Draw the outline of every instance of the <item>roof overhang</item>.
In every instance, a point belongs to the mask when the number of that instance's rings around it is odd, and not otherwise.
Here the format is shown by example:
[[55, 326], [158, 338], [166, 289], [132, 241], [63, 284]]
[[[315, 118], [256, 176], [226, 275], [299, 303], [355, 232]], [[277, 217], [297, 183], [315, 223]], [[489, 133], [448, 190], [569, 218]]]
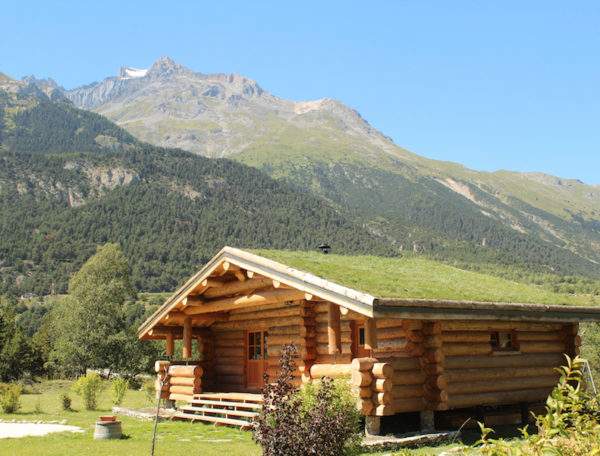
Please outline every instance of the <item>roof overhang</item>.
[[138, 331], [138, 338], [147, 338], [149, 331], [155, 326], [160, 324], [161, 320], [182, 303], [184, 299], [198, 288], [199, 284], [213, 275], [222, 264], [227, 262], [247, 271], [251, 271], [262, 276], [272, 279], [293, 288], [311, 295], [317, 296], [321, 299], [337, 304], [367, 317], [373, 317], [373, 303], [376, 298], [368, 294], [336, 284], [306, 272], [298, 270], [255, 254], [230, 247], [225, 247], [199, 271], [195, 274], [182, 286], [152, 315], [141, 325]]
[[376, 299], [374, 303], [374, 317], [380, 318], [424, 319], [443, 320], [486, 320], [560, 322], [567, 323], [571, 322], [600, 321], [600, 307], [511, 303], [439, 300], [415, 299], [389, 299]]

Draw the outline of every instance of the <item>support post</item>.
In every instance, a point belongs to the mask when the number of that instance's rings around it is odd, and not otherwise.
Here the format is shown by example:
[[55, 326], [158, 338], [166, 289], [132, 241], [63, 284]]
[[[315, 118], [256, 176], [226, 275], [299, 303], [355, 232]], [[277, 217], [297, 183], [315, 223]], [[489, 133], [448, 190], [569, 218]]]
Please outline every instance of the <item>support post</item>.
[[328, 351], [330, 355], [333, 355], [341, 353], [341, 336], [340, 317], [340, 313], [339, 306], [330, 302], [328, 305]]
[[521, 424], [524, 426], [528, 424], [530, 420], [531, 417], [529, 411], [529, 407], [528, 403], [521, 403], [519, 404], [520, 408], [521, 420]]
[[192, 322], [191, 317], [185, 317], [183, 324], [183, 345], [182, 356], [184, 359], [188, 359], [192, 357]]
[[202, 356], [204, 351], [204, 346], [202, 338], [203, 337], [197, 336], [196, 339], [197, 352], [199, 355], [198, 359], [200, 360], [204, 360], [204, 357]]
[[303, 342], [306, 347], [306, 353], [303, 360], [304, 364], [300, 369], [301, 373], [302, 383], [309, 383], [311, 380], [311, 375], [310, 370], [317, 356], [316, 349], [316, 335], [313, 329], [316, 323], [315, 320], [315, 315], [314, 304], [305, 300], [300, 302], [300, 308], [304, 315], [304, 325], [300, 327], [303, 331], [304, 335], [303, 338]]
[[365, 416], [365, 433], [367, 436], [372, 435], [380, 435], [381, 431], [381, 416]]
[[174, 353], [174, 339], [173, 334], [174, 333], [170, 332], [166, 334], [166, 339], [165, 352], [167, 356], [172, 357]]
[[435, 425], [434, 412], [431, 410], [420, 411], [420, 424], [421, 432], [431, 432], [435, 430]]
[[377, 348], [377, 335], [376, 322], [374, 318], [368, 318], [365, 323], [365, 349], [369, 350], [373, 350]]

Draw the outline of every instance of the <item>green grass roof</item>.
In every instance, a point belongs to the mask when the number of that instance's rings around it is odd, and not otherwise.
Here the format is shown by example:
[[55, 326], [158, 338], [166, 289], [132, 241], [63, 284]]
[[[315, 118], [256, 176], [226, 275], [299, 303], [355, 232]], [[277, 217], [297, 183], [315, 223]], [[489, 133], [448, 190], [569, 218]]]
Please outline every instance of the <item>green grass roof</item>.
[[380, 298], [413, 298], [451, 300], [466, 300], [490, 302], [509, 302], [551, 304], [590, 305], [596, 304], [591, 295], [574, 295], [555, 293], [541, 287], [520, 283], [489, 275], [460, 269], [432, 260], [421, 257], [408, 256], [399, 258], [389, 258], [370, 256], [348, 256], [331, 254], [325, 255], [319, 252], [307, 252], [257, 249], [251, 252], [300, 270], [308, 272], [341, 285], [364, 292]]

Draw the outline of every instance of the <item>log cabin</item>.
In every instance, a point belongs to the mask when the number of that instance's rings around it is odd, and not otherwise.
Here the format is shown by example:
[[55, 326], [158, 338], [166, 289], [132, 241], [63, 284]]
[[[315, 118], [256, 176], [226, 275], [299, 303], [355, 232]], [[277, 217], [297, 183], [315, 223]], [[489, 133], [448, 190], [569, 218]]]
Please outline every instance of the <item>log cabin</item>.
[[[564, 355], [577, 356], [581, 344], [578, 322], [600, 321], [600, 307], [515, 302], [519, 297], [519, 284], [507, 281], [495, 293], [509, 298], [514, 302], [503, 302], [472, 272], [436, 283], [437, 269], [426, 268], [431, 277], [395, 276], [388, 271], [379, 271], [376, 257], [357, 257], [351, 261], [360, 274], [350, 275], [327, 254], [273, 251], [255, 252], [225, 247], [140, 326], [138, 336], [144, 340], [164, 340], [166, 360], [156, 361], [158, 395], [165, 399], [185, 403], [179, 407], [180, 417], [247, 427], [260, 406], [260, 393], [266, 375], [276, 377], [283, 345], [295, 344], [298, 356], [294, 380], [297, 386], [327, 377], [349, 379], [369, 433], [379, 434], [382, 420], [416, 416], [422, 430], [433, 429], [443, 413], [455, 410], [491, 410], [504, 406], [518, 406], [523, 416], [531, 405], [542, 403], [558, 380], [555, 368], [565, 363]], [[175, 340], [181, 345], [181, 356], [174, 360]], [[456, 296], [477, 297], [481, 299], [450, 299]], [[411, 282], [426, 284], [425, 291]], [[389, 295], [369, 294], [370, 289]], [[470, 286], [476, 294], [468, 294]], [[457, 295], [456, 290], [468, 291]]]

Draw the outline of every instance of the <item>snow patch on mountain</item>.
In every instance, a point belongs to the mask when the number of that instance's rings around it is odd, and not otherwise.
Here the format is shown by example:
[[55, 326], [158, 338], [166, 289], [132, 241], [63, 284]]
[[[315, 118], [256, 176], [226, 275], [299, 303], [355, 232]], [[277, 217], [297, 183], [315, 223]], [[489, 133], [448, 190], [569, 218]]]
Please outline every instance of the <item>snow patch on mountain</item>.
[[130, 67], [122, 67], [120, 73], [120, 79], [131, 79], [145, 77], [148, 71], [148, 69], [141, 69]]

